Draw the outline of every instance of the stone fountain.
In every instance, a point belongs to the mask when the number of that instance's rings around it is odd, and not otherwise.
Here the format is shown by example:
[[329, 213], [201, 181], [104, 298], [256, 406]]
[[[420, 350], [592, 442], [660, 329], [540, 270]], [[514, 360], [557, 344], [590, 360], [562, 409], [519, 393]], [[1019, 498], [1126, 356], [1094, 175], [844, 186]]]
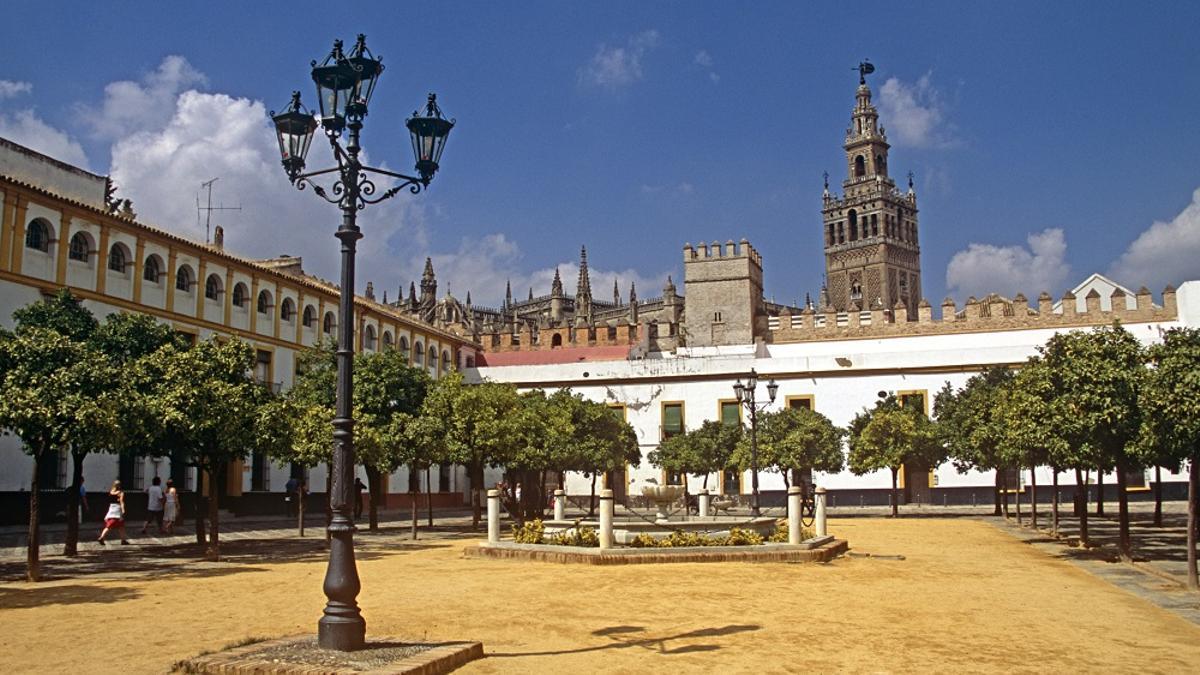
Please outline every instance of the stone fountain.
[[685, 493], [685, 488], [681, 485], [649, 485], [642, 488], [642, 494], [655, 504], [657, 510], [656, 515], [656, 521], [662, 523], [669, 522], [668, 508]]

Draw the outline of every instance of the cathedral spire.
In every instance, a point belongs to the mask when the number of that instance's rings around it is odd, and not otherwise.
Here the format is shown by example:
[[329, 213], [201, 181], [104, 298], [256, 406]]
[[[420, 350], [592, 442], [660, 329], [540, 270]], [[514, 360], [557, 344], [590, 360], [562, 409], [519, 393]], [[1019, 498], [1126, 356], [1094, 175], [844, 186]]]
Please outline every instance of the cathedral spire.
[[621, 303], [617, 279], [614, 278], [613, 293], [613, 302], [615, 306], [619, 306]]
[[504, 306], [505, 308], [513, 306], [513, 301], [511, 288], [511, 284], [510, 280], [506, 280], [506, 292]]
[[588, 268], [586, 247], [581, 247], [581, 253], [580, 264], [576, 295], [575, 308], [576, 317], [582, 317], [586, 322], [590, 324], [592, 320], [592, 295], [590, 281], [590, 274]]
[[559, 297], [563, 295], [563, 287], [558, 266], [556, 267], [554, 277], [552, 284], [551, 293], [552, 297]]

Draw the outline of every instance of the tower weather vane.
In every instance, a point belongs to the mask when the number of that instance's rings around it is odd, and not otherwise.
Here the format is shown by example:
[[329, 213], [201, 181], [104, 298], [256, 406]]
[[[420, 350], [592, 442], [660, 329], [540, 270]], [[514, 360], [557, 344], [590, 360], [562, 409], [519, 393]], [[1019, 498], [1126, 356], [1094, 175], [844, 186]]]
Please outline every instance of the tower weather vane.
[[860, 74], [860, 85], [866, 84], [865, 76], [874, 72], [876, 68], [867, 59], [863, 59], [853, 70], [858, 70]]

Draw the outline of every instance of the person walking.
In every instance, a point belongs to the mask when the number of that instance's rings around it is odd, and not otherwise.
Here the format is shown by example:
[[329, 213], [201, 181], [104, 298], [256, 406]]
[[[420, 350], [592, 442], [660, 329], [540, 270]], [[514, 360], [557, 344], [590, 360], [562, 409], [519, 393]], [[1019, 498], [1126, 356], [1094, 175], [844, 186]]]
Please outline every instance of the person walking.
[[147, 519], [140, 533], [145, 535], [149, 526], [152, 522], [156, 523], [159, 535], [163, 533], [164, 511], [164, 494], [161, 484], [161, 480], [158, 476], [154, 476], [151, 487], [147, 491]]
[[355, 492], [354, 519], [357, 520], [361, 517], [363, 509], [363, 493], [366, 487], [359, 477], [355, 477]]
[[124, 519], [125, 515], [125, 495], [119, 480], [115, 480], [108, 493], [110, 502], [105, 518], [105, 526], [97, 540], [100, 545], [106, 545], [105, 538], [110, 530], [117, 529], [120, 534], [122, 544], [126, 546], [130, 543], [127, 538]]
[[174, 485], [173, 480], [169, 478], [166, 483], [166, 488], [164, 494], [163, 527], [168, 535], [173, 535], [175, 523], [179, 512], [179, 499], [177, 490]]

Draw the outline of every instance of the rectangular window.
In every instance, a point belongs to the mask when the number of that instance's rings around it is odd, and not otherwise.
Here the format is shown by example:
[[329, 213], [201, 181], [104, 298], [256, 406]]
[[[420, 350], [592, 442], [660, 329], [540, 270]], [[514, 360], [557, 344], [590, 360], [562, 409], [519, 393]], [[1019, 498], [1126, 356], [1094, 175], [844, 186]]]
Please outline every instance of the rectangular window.
[[723, 323], [722, 311], [715, 311], [714, 314], [713, 323]]
[[914, 406], [928, 415], [926, 403], [926, 395], [924, 390], [918, 391], [903, 391], [898, 393], [898, 399], [901, 406], [904, 407]]
[[795, 409], [802, 409], [813, 410], [813, 396], [789, 396], [786, 400], [788, 408]]
[[626, 421], [626, 406], [619, 404], [609, 404], [608, 407], [620, 421]]
[[451, 477], [452, 465], [439, 465], [438, 486], [438, 491], [442, 493], [447, 493], [451, 491]]
[[1147, 489], [1146, 475], [1144, 470], [1134, 470], [1126, 473], [1126, 490], [1139, 489]]
[[732, 427], [736, 427], [741, 425], [741, 418], [740, 413], [741, 405], [735, 401], [720, 401], [720, 420], [725, 426]]
[[741, 471], [731, 468], [723, 471], [722, 493], [728, 495], [739, 494], [741, 489]]
[[662, 439], [664, 440], [680, 434], [684, 432], [683, 413], [683, 403], [664, 403], [662, 406]]
[[254, 372], [254, 376], [255, 380], [261, 383], [270, 383], [271, 373], [271, 364], [272, 356], [271, 352], [264, 350], [256, 350], [256, 360]]
[[178, 329], [174, 332], [183, 339], [184, 343], [190, 347], [196, 345], [198, 341], [198, 337], [196, 333]]
[[145, 489], [145, 460], [141, 456], [133, 459], [133, 482], [132, 489], [137, 490], [141, 490]]

